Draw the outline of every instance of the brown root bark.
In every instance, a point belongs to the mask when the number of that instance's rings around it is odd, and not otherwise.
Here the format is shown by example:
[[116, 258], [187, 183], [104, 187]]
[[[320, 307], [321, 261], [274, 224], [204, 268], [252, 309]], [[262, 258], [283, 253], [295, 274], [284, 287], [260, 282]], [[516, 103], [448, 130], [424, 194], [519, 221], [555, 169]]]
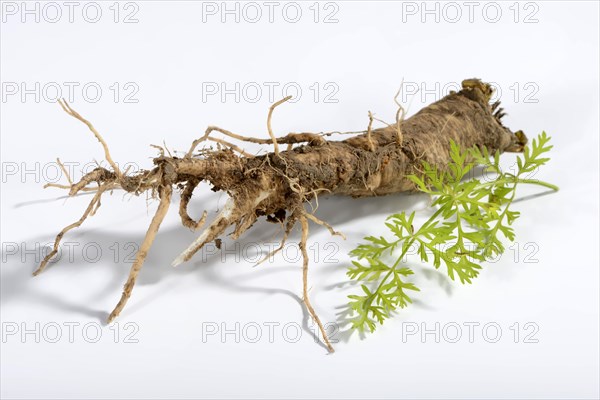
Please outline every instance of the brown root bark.
[[[39, 273], [56, 253], [61, 238], [67, 231], [80, 225], [98, 206], [103, 191], [118, 188], [137, 195], [149, 191], [160, 199], [160, 204], [134, 262], [121, 299], [109, 318], [109, 322], [119, 314], [127, 301], [159, 227], [168, 210], [173, 185], [182, 189], [179, 211], [183, 225], [196, 231], [206, 222], [206, 211], [197, 223], [188, 215], [187, 207], [195, 188], [204, 180], [212, 185], [214, 190], [227, 192], [229, 199], [219, 214], [173, 262], [174, 266], [191, 259], [205, 244], [219, 239], [229, 227], [235, 227], [231, 235], [237, 239], [263, 215], [270, 221], [281, 223], [286, 227], [280, 250], [297, 221], [302, 229], [300, 246], [303, 256], [303, 298], [308, 311], [319, 327], [328, 348], [333, 351], [322, 324], [309, 301], [307, 284], [308, 258], [306, 251], [309, 221], [324, 226], [333, 234], [340, 234], [327, 224], [305, 209], [305, 203], [316, 198], [320, 192], [357, 197], [376, 196], [417, 190], [407, 175], [418, 174], [423, 161], [443, 170], [450, 164], [450, 139], [464, 149], [475, 146], [487, 148], [489, 152], [521, 152], [527, 140], [522, 131], [514, 133], [502, 124], [503, 112], [498, 103], [489, 104], [492, 94], [491, 86], [476, 79], [463, 80], [463, 88], [426, 107], [408, 119], [404, 119], [405, 109], [394, 99], [399, 107], [395, 123], [379, 129], [372, 129], [374, 117], [370, 112], [368, 128], [345, 140], [333, 141], [325, 139], [331, 134], [293, 133], [276, 138], [270, 126], [274, 108], [285, 102], [287, 97], [271, 106], [266, 122], [270, 140], [239, 135], [218, 127], [209, 127], [204, 136], [194, 141], [184, 157], [165, 156], [164, 151], [154, 160], [154, 168], [131, 176], [119, 171], [112, 159], [106, 142], [90, 123], [63, 101], [61, 105], [68, 114], [86, 124], [103, 146], [106, 159], [113, 169], [98, 168], [84, 176], [79, 182], [53, 186], [68, 188], [71, 197], [81, 191], [97, 191], [81, 219], [65, 228], [57, 236], [53, 252], [48, 255], [35, 273]], [[274, 146], [274, 152], [261, 155], [251, 155], [232, 143], [211, 136], [215, 131], [233, 140]], [[196, 147], [208, 139], [224, 147], [217, 150], [203, 149], [195, 155]], [[287, 150], [279, 150], [279, 144], [287, 144]], [[96, 181], [98, 187], [88, 187]]]

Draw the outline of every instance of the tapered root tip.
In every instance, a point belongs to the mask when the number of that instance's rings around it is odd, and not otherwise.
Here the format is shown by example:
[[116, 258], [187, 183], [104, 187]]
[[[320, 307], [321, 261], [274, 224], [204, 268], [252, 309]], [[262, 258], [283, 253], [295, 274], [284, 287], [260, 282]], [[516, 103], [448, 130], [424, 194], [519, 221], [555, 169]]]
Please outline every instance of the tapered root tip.
[[46, 263], [42, 263], [32, 274], [34, 277], [39, 275], [44, 269], [46, 265]]
[[183, 255], [181, 255], [176, 258], [175, 258], [171, 264], [172, 267], [177, 267], [184, 262], [185, 262], [185, 257], [184, 259]]

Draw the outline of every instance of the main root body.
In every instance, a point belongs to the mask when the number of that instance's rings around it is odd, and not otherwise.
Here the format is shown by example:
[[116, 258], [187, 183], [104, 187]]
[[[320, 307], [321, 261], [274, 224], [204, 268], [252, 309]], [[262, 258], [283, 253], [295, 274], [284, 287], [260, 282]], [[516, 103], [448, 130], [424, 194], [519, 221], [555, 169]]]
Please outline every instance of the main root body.
[[[180, 215], [183, 225], [194, 230], [200, 229], [206, 222], [206, 211], [198, 222], [188, 216], [187, 207], [195, 188], [204, 180], [213, 186], [213, 190], [226, 192], [230, 197], [220, 213], [174, 261], [174, 266], [191, 259], [205, 244], [219, 239], [232, 226], [231, 237], [238, 239], [262, 215], [272, 222], [282, 223], [286, 230], [279, 250], [298, 221], [302, 231], [300, 247], [303, 257], [303, 298], [308, 311], [319, 327], [328, 350], [333, 350], [322, 324], [308, 299], [308, 256], [306, 250], [309, 221], [324, 226], [333, 234], [342, 235], [306, 209], [304, 204], [322, 193], [359, 197], [384, 195], [415, 190], [415, 185], [406, 177], [411, 174], [418, 174], [423, 161], [444, 170], [450, 162], [450, 140], [454, 140], [461, 148], [477, 146], [487, 148], [489, 152], [521, 152], [527, 139], [521, 131], [513, 133], [500, 122], [503, 115], [498, 102], [490, 104], [492, 92], [491, 86], [476, 79], [464, 80], [462, 91], [451, 93], [407, 119], [401, 119], [405, 112], [400, 105], [395, 123], [379, 129], [371, 129], [373, 117], [369, 112], [370, 123], [367, 129], [345, 140], [331, 141], [325, 138], [331, 134], [291, 133], [277, 139], [271, 130], [271, 119], [274, 109], [289, 98], [276, 103], [270, 108], [267, 123], [270, 139], [261, 139], [239, 135], [217, 127], [209, 127], [204, 136], [194, 141], [188, 152], [182, 157], [166, 156], [162, 150], [160, 156], [154, 159], [154, 168], [130, 175], [120, 171], [111, 158], [107, 145], [92, 125], [63, 101], [61, 105], [67, 113], [86, 124], [103, 146], [110, 169], [100, 167], [87, 174], [78, 182], [67, 185], [49, 185], [68, 189], [71, 197], [82, 191], [95, 191], [95, 195], [81, 218], [61, 231], [56, 238], [54, 249], [42, 262], [34, 274], [41, 272], [56, 253], [62, 236], [71, 229], [77, 227], [100, 206], [101, 195], [108, 190], [119, 189], [137, 195], [150, 191], [160, 202], [132, 267], [120, 301], [109, 317], [109, 322], [119, 315], [131, 294], [135, 282], [161, 223], [169, 208], [173, 187], [181, 189]], [[254, 156], [229, 142], [233, 140], [274, 146], [274, 152]], [[205, 148], [196, 151], [197, 146], [206, 141], [217, 142], [219, 150]], [[213, 137], [217, 132], [228, 139]], [[286, 150], [280, 151], [279, 145], [287, 145]]]

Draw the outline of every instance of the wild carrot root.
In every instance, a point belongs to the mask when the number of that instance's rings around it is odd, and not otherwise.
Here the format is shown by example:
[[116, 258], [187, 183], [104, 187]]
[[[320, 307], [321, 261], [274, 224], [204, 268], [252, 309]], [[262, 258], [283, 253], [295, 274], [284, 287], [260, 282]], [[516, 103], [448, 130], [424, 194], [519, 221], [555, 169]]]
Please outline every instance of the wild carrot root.
[[[260, 217], [265, 216], [268, 221], [280, 223], [285, 227], [281, 245], [273, 254], [281, 250], [294, 226], [299, 222], [302, 230], [300, 245], [303, 258], [302, 278], [304, 304], [319, 328], [329, 351], [333, 349], [322, 324], [310, 302], [308, 294], [308, 270], [309, 260], [306, 249], [310, 222], [326, 227], [333, 234], [343, 236], [306, 209], [304, 205], [322, 193], [358, 197], [383, 195], [417, 190], [407, 175], [418, 173], [423, 161], [444, 170], [450, 162], [449, 150], [451, 138], [463, 149], [475, 146], [486, 147], [489, 152], [521, 152], [527, 140], [522, 131], [514, 133], [502, 124], [503, 110], [498, 108], [499, 102], [489, 105], [492, 94], [491, 86], [476, 79], [463, 80], [461, 92], [453, 92], [405, 120], [405, 111], [399, 103], [395, 122], [377, 130], [372, 128], [374, 117], [370, 112], [368, 128], [343, 141], [326, 140], [332, 133], [292, 133], [276, 138], [270, 125], [274, 110], [290, 98], [285, 98], [271, 106], [267, 120], [268, 139], [243, 136], [211, 125], [203, 136], [194, 141], [184, 157], [165, 156], [164, 150], [153, 160], [154, 168], [134, 174], [120, 171], [112, 159], [106, 142], [90, 123], [63, 101], [58, 102], [68, 114], [86, 124], [104, 148], [106, 159], [111, 169], [98, 167], [74, 184], [68, 176], [69, 185], [46, 185], [69, 189], [69, 195], [73, 196], [82, 191], [94, 191], [95, 195], [80, 219], [65, 228], [57, 235], [53, 251], [44, 259], [33, 275], [40, 273], [56, 253], [61, 239], [70, 229], [80, 226], [99, 207], [102, 194], [107, 190], [120, 189], [136, 195], [150, 191], [160, 202], [133, 264], [121, 298], [109, 318], [109, 322], [119, 315], [130, 296], [140, 271], [161, 223], [168, 211], [174, 186], [181, 190], [179, 213], [183, 225], [194, 230], [204, 226], [206, 219], [206, 210], [199, 221], [194, 221], [186, 210], [195, 188], [204, 180], [212, 185], [214, 191], [225, 191], [230, 197], [219, 214], [173, 262], [174, 267], [189, 260], [207, 243], [219, 240], [229, 227], [234, 227], [231, 236], [236, 240]], [[233, 141], [274, 146], [274, 152], [255, 156], [238, 147]], [[196, 151], [197, 146], [207, 141], [217, 142], [218, 150], [207, 148]], [[213, 137], [213, 133], [219, 133], [227, 139]], [[279, 145], [288, 145], [284, 151]]]

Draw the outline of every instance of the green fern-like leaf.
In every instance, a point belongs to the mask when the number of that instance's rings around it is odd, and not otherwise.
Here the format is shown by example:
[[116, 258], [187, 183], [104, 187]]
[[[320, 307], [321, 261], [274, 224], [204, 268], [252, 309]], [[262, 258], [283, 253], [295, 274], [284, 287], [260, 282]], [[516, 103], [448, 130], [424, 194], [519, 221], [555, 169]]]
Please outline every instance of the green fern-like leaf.
[[[434, 198], [430, 205], [435, 209], [434, 214], [419, 227], [415, 226], [416, 213], [397, 213], [388, 217], [385, 223], [392, 238], [369, 236], [349, 254], [356, 259], [346, 272], [350, 279], [361, 283], [362, 293], [348, 296], [353, 328], [372, 332], [398, 309], [408, 306], [413, 301], [408, 293], [420, 291], [408, 278], [415, 273], [409, 265], [413, 263], [406, 260], [409, 249], [416, 245], [419, 262], [433, 265], [436, 269], [444, 266], [449, 277], [464, 284], [470, 283], [479, 275], [484, 261], [503, 253], [505, 249], [504, 240], [514, 241], [515, 234], [512, 224], [521, 215], [510, 208], [515, 197], [517, 186], [522, 183], [539, 185], [555, 190], [559, 189], [552, 184], [525, 178], [550, 160], [546, 155], [552, 147], [549, 143], [550, 139], [544, 132], [532, 141], [531, 147], [525, 147], [523, 155], [517, 158], [517, 173], [503, 172], [500, 163], [499, 152], [491, 155], [485, 147], [468, 149], [463, 152], [455, 141], [450, 141], [450, 157], [452, 162], [444, 172], [423, 161], [423, 174], [408, 176], [418, 189]], [[486, 172], [496, 174], [492, 180], [465, 179], [475, 164], [484, 165]], [[391, 256], [397, 258], [393, 265], [387, 264], [382, 258]]]

